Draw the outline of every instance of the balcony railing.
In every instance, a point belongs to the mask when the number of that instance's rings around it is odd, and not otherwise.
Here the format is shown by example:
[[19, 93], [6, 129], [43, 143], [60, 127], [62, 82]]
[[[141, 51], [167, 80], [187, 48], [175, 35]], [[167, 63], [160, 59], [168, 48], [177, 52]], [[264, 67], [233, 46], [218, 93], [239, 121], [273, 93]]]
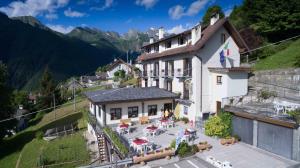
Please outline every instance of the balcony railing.
[[192, 70], [190, 69], [183, 71], [181, 69], [177, 69], [176, 73], [176, 77], [179, 78], [191, 78], [192, 76]]
[[148, 77], [148, 72], [147, 71], [143, 71], [142, 76], [140, 76], [145, 78]]
[[168, 69], [170, 70], [162, 71], [162, 76], [165, 78], [173, 78], [174, 76], [174, 71], [172, 69]]
[[153, 70], [155, 71], [151, 71], [151, 76], [152, 78], [156, 78], [159, 77], [159, 71], [157, 70]]

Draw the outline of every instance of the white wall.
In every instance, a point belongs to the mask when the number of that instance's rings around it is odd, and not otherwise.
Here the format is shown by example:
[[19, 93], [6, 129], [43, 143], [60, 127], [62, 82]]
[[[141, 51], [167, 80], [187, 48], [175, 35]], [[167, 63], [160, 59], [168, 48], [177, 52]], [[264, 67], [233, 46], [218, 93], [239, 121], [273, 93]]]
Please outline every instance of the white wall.
[[[239, 49], [238, 47], [232, 38], [228, 33], [226, 29], [222, 27], [207, 41], [204, 47], [205, 48], [200, 49], [198, 53], [196, 54], [201, 57], [203, 64], [202, 81], [203, 79], [202, 94], [202, 112], [210, 112], [211, 110], [212, 103], [214, 104], [215, 103], [212, 97], [213, 92], [210, 88], [210, 76], [209, 67], [222, 68], [239, 67], [240, 65], [240, 58]], [[223, 49], [225, 45], [228, 41], [229, 43], [230, 55], [229, 57], [225, 57], [225, 64], [222, 65], [220, 62], [220, 54], [219, 54]], [[221, 37], [222, 33], [226, 34], [227, 39], [224, 44], [221, 44]], [[199, 73], [201, 73], [200, 70]]]
[[[183, 66], [183, 59], [188, 57], [192, 58], [192, 79], [191, 83], [192, 87], [192, 95], [190, 98], [193, 102], [189, 108], [192, 112], [189, 114], [189, 118], [195, 118], [195, 116], [200, 116], [204, 112], [212, 112], [216, 106], [215, 105], [216, 100], [220, 100], [222, 96], [239, 95], [244, 95], [247, 91], [247, 81], [245, 77], [248, 74], [240, 75], [234, 75], [227, 79], [223, 78], [224, 83], [226, 79], [226, 86], [217, 86], [213, 88], [210, 86], [212, 82], [211, 80], [216, 78], [211, 76], [210, 72], [208, 68], [223, 68], [240, 67], [240, 58], [239, 49], [232, 37], [231, 38], [227, 31], [224, 27], [221, 27], [206, 43], [203, 48], [196, 52], [195, 55], [187, 54], [180, 54], [165, 58], [160, 58], [159, 64], [160, 68], [160, 76], [162, 76], [161, 69], [165, 69], [165, 61], [174, 60], [174, 72], [175, 76], [179, 67], [182, 74]], [[172, 92], [183, 92], [183, 81], [181, 81], [175, 77], [173, 79]], [[220, 53], [229, 41], [228, 47], [230, 50], [230, 54], [227, 58], [226, 56], [224, 65], [220, 63]], [[144, 62], [144, 63], [148, 64], [148, 72], [150, 72], [150, 65], [158, 60], [152, 60]], [[160, 88], [164, 88], [165, 79], [160, 77]], [[224, 33], [227, 39], [226, 39], [225, 43], [221, 44], [221, 35]], [[148, 77], [148, 86], [154, 86], [153, 79]], [[226, 87], [232, 85], [239, 88], [237, 89]], [[201, 82], [202, 84], [202, 98], [200, 94], [201, 88]], [[164, 48], [164, 44], [161, 44], [160, 47]], [[214, 94], [218, 91], [218, 95]], [[202, 73], [201, 70], [201, 64], [202, 66]], [[201, 79], [201, 73], [202, 75], [202, 82]], [[202, 112], [201, 109], [201, 103], [202, 105]], [[142, 84], [144, 81], [142, 79]]]
[[128, 67], [129, 66], [123, 63], [120, 63], [120, 64], [116, 66], [112, 69], [109, 71], [107, 71], [108, 76], [109, 78], [113, 78], [114, 77], [114, 73], [120, 70], [124, 70], [126, 74], [130, 73], [131, 71], [132, 70]]
[[[215, 112], [216, 112], [216, 101], [218, 101], [222, 102], [223, 97], [224, 98], [236, 96], [242, 96], [247, 94], [248, 86], [248, 76], [247, 72], [237, 72], [219, 73], [211, 72], [210, 77], [210, 90], [212, 97], [211, 95], [210, 111]], [[217, 84], [217, 76], [222, 76], [222, 84]]]
[[[117, 103], [113, 104], [106, 104], [105, 108], [106, 119], [106, 123], [107, 125], [112, 124], [119, 124], [120, 122], [120, 120], [111, 120], [110, 109], [113, 108], [121, 108], [122, 110], [122, 118], [120, 119], [128, 119], [128, 107], [132, 107], [137, 106], [138, 108], [138, 117], [134, 118], [131, 118], [131, 121], [139, 121], [139, 117], [143, 116], [142, 111], [142, 104], [141, 100], [136, 102]], [[170, 99], [167, 99], [163, 100], [154, 100], [144, 101], [144, 116], [148, 116], [148, 105], [157, 105], [157, 115], [153, 116], [149, 116], [149, 120], [150, 119], [160, 118], [162, 115], [160, 110], [166, 102], [167, 103], [172, 103], [172, 100]]]
[[246, 95], [248, 91], [248, 74], [245, 72], [237, 72], [235, 73], [229, 73], [227, 79], [228, 77], [228, 84], [227, 86], [228, 90], [227, 97], [238, 96]]

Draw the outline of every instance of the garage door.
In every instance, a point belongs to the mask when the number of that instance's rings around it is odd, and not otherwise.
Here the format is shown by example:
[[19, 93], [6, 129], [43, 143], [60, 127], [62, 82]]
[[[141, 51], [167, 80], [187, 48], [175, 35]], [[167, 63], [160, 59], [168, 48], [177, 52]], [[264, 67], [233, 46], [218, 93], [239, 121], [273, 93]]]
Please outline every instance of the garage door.
[[285, 157], [291, 159], [292, 157], [292, 149], [293, 131], [292, 129], [275, 125], [262, 122], [258, 122], [258, 147], [271, 152]]
[[233, 135], [238, 135], [241, 139], [241, 141], [252, 145], [253, 143], [253, 120], [250, 120], [245, 118], [234, 116], [233, 115], [232, 121]]

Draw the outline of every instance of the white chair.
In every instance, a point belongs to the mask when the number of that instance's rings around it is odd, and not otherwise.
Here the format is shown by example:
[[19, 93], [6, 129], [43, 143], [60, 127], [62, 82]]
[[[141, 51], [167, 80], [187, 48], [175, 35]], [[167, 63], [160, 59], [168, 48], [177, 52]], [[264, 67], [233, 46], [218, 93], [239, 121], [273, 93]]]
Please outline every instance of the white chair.
[[280, 112], [284, 112], [285, 110], [284, 111], [284, 106], [276, 104], [275, 103], [274, 107], [277, 114]]

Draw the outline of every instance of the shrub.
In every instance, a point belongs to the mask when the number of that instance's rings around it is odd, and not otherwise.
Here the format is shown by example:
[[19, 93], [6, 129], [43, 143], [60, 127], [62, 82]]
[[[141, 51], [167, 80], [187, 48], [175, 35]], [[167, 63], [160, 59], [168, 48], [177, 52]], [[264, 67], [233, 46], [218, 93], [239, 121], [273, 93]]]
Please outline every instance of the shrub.
[[300, 109], [296, 109], [296, 110], [288, 112], [286, 113], [293, 118], [297, 123], [300, 123]]
[[223, 138], [231, 135], [232, 128], [231, 127], [231, 121], [232, 115], [229, 113], [223, 112], [218, 116], [214, 116], [209, 118], [206, 122], [204, 126], [205, 128], [205, 134], [209, 136], [215, 136]]
[[258, 97], [265, 100], [271, 98], [272, 97], [276, 97], [276, 92], [273, 91], [261, 90], [258, 92]]
[[137, 72], [141, 70], [137, 67], [133, 67], [135, 68], [133, 69], [136, 73]]
[[175, 149], [176, 145], [176, 140], [175, 139], [171, 141], [170, 146], [171, 148]]
[[178, 147], [177, 151], [179, 156], [181, 157], [185, 157], [190, 155], [191, 153], [192, 155], [192, 147], [188, 145], [189, 144], [185, 142], [181, 142]]
[[189, 120], [187, 117], [182, 117], [181, 120], [182, 121], [186, 124], [190, 121]]
[[35, 137], [38, 139], [42, 139], [44, 135], [45, 134], [41, 131], [37, 131], [35, 134]]
[[118, 149], [123, 155], [127, 155], [129, 151], [128, 149], [122, 142], [118, 135], [112, 130], [108, 127], [106, 127], [103, 129], [105, 134], [109, 136], [112, 142]]
[[234, 140], [240, 141], [242, 139], [236, 134], [232, 136], [236, 139]]
[[198, 146], [194, 144], [194, 145], [191, 146], [192, 150], [193, 155], [194, 154], [198, 152], [199, 152], [199, 150]]

